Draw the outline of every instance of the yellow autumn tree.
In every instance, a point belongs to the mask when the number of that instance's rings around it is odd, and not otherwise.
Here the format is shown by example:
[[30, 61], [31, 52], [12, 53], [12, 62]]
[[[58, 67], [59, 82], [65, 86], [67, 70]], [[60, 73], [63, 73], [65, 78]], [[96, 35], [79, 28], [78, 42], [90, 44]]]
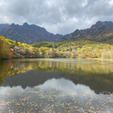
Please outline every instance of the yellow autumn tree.
[[10, 56], [9, 53], [10, 55], [10, 50], [8, 44], [5, 40], [4, 37], [3, 38], [0, 34], [0, 59], [4, 59], [9, 57]]

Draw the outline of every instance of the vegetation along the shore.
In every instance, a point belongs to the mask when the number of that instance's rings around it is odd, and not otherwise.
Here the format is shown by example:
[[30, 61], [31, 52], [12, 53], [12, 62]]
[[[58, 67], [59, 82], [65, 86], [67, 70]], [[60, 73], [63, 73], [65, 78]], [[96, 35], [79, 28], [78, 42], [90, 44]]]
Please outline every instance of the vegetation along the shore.
[[113, 59], [113, 46], [107, 43], [103, 43], [91, 41], [85, 40], [68, 41], [58, 42], [41, 42], [30, 45], [25, 43], [22, 43], [15, 41], [10, 40], [2, 36], [0, 36], [0, 57], [1, 59], [14, 58], [97, 58], [102, 60], [107, 59]]

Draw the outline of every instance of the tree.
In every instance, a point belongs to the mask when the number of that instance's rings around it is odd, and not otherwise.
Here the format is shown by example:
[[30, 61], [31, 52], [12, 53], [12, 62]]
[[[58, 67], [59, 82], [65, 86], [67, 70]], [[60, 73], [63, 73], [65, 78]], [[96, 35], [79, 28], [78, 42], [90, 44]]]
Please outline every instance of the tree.
[[9, 56], [13, 54], [10, 54], [10, 50], [8, 44], [5, 40], [4, 37], [0, 36], [0, 59], [5, 59], [9, 57], [11, 57]]

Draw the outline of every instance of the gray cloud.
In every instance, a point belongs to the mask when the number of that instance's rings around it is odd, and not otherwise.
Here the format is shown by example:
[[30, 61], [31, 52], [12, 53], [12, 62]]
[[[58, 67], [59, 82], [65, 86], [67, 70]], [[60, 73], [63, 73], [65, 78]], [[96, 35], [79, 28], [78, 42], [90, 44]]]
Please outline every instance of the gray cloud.
[[113, 0], [0, 0], [0, 23], [16, 23], [21, 24], [25, 22], [26, 22], [39, 25], [44, 27], [49, 31], [55, 33], [59, 33], [64, 34], [69, 33], [75, 30], [76, 29], [81, 29], [86, 28], [90, 26], [99, 20], [106, 21], [104, 20], [109, 20], [113, 21], [113, 12], [112, 14], [113, 8]]

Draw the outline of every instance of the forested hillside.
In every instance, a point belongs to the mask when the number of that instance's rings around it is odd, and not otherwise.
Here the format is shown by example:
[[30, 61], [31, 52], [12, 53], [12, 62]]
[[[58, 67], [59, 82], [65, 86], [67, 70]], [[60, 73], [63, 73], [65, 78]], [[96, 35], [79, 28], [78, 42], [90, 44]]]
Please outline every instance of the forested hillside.
[[109, 44], [105, 43], [96, 42], [94, 41], [82, 40], [79, 40], [75, 41], [68, 41], [53, 43], [55, 42], [42, 42], [33, 44], [33, 46], [44, 50], [42, 51], [45, 53], [45, 57], [50, 53], [52, 53], [53, 56], [52, 57], [70, 58], [94, 58], [109, 59], [113, 59], [113, 46]]
[[0, 57], [1, 59], [12, 58], [98, 58], [102, 60], [108, 59], [112, 60], [113, 58], [113, 46], [109, 44], [105, 43], [98, 43], [93, 41], [83, 40], [72, 41], [56, 42], [58, 43], [52, 42], [42, 42], [36, 43], [32, 45], [29, 45], [25, 43], [22, 43], [15, 41], [10, 40], [5, 38], [1, 36], [0, 37]]

